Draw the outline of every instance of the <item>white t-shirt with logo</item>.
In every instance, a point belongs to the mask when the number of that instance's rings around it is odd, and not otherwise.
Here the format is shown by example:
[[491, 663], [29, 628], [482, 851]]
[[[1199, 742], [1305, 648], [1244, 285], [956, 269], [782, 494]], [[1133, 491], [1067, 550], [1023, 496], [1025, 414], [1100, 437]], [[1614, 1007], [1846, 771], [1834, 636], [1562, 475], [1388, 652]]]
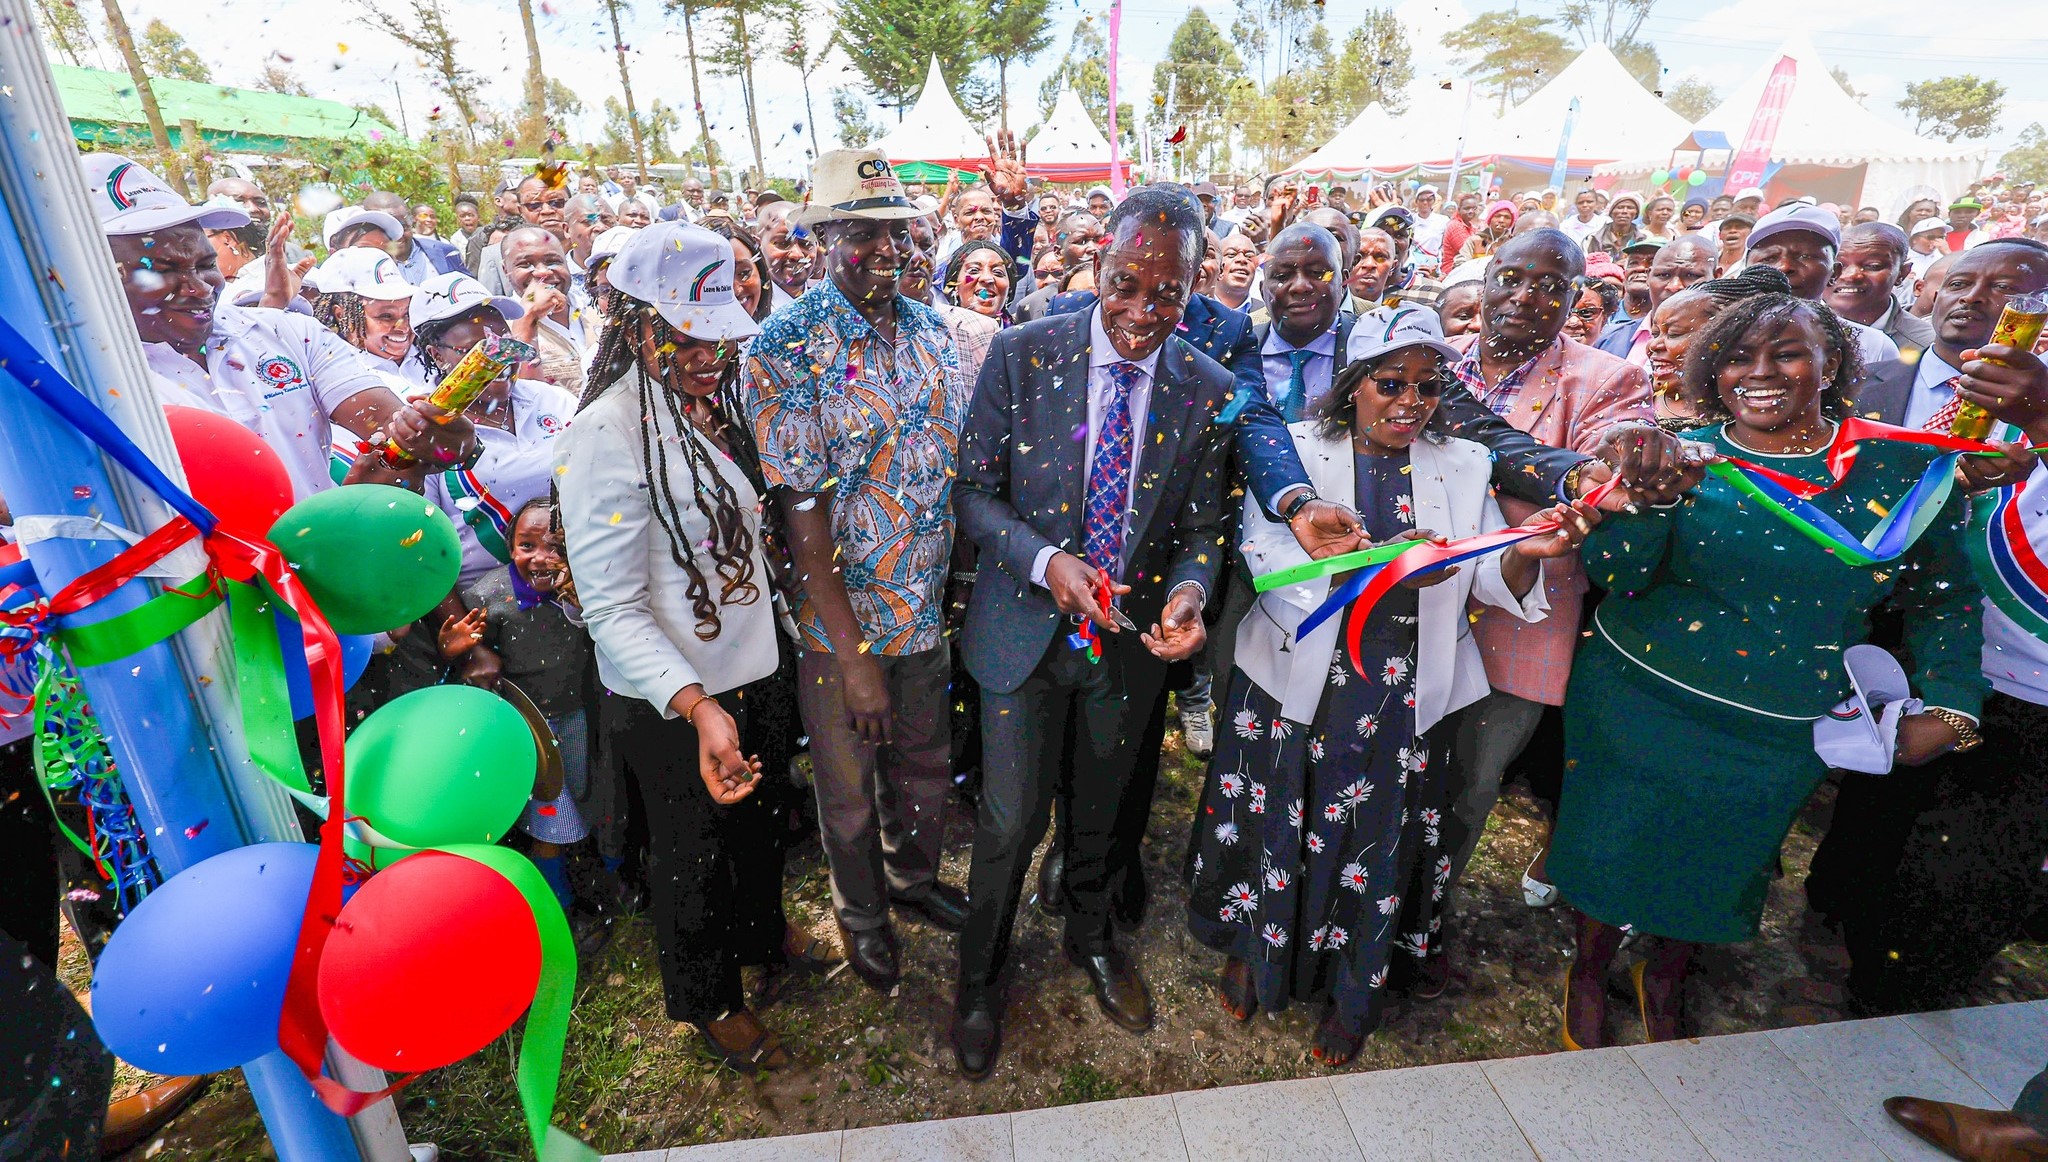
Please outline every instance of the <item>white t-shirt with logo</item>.
[[283, 310], [235, 306], [223, 300], [217, 304], [203, 368], [166, 343], [143, 343], [145, 358], [154, 375], [161, 404], [191, 406], [227, 416], [259, 435], [282, 459], [293, 482], [295, 499], [302, 499], [334, 486], [330, 471], [331, 413], [361, 391], [391, 386], [389, 381], [367, 356], [310, 317]]
[[474, 468], [433, 473], [426, 478], [425, 495], [454, 523], [463, 549], [459, 586], [467, 586], [505, 562], [485, 542], [494, 538], [501, 546], [509, 546], [513, 521], [519, 508], [534, 497], [546, 495], [553, 476], [553, 439], [566, 430], [579, 404], [573, 393], [540, 380], [515, 379], [509, 397], [513, 412], [513, 429], [508, 431], [480, 423], [474, 425], [483, 453]]

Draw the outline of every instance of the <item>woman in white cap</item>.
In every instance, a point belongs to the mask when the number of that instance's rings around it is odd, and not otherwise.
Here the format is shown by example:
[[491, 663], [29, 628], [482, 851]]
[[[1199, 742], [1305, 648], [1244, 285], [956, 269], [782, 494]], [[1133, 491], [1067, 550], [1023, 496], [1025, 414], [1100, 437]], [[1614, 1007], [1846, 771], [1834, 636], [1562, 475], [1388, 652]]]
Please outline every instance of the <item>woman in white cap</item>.
[[604, 733], [642, 795], [650, 837], [648, 876], [668, 1015], [694, 1024], [724, 1062], [745, 1072], [784, 1067], [791, 1057], [747, 1007], [740, 971], [745, 964], [781, 968], [823, 959], [816, 938], [788, 924], [782, 911], [782, 785], [762, 772], [785, 724], [759, 722], [770, 706], [794, 704], [781, 667], [757, 453], [735, 394], [739, 344], [760, 329], [733, 296], [734, 254], [727, 238], [685, 223], [657, 223], [635, 234], [610, 264], [604, 335], [575, 424], [557, 448], [556, 480], [570, 565], [597, 650], [600, 678], [609, 692]]
[[317, 269], [313, 283], [318, 289], [310, 304], [315, 318], [351, 345], [364, 352], [378, 368], [392, 378], [393, 389], [408, 397], [420, 394], [428, 385], [421, 361], [409, 359], [414, 338], [409, 309], [416, 290], [388, 254], [366, 247], [351, 247], [333, 252]]
[[[1199, 808], [1188, 923], [1197, 940], [1229, 956], [1222, 975], [1221, 1004], [1236, 1021], [1301, 1000], [1325, 1006], [1311, 1053], [1332, 1068], [1349, 1062], [1381, 1018], [1387, 989], [1413, 979], [1435, 940], [1451, 861], [1441, 833], [1450, 802], [1442, 751], [1426, 734], [1444, 716], [1489, 692], [1483, 661], [1466, 624], [1468, 598], [1500, 606], [1525, 620], [1541, 620], [1549, 610], [1545, 590], [1535, 584], [1542, 559], [1568, 554], [1600, 517], [1582, 502], [1536, 514], [1561, 521], [1561, 533], [1524, 540], [1505, 551], [1416, 579], [1388, 592], [1358, 626], [1336, 615], [1301, 636], [1297, 629], [1333, 589], [1326, 578], [1263, 593], [1241, 627], [1227, 704], [1232, 730], [1220, 733]], [[1351, 338], [1358, 355], [1338, 375], [1313, 417], [1290, 426], [1295, 445], [1318, 495], [1355, 507], [1373, 541], [1475, 536], [1506, 525], [1490, 489], [1491, 455], [1482, 445], [1425, 431], [1458, 358], [1428, 309], [1406, 306], [1361, 318]], [[1248, 502], [1241, 541], [1255, 574], [1309, 562], [1289, 528]], [[1340, 633], [1360, 645], [1340, 649]]]

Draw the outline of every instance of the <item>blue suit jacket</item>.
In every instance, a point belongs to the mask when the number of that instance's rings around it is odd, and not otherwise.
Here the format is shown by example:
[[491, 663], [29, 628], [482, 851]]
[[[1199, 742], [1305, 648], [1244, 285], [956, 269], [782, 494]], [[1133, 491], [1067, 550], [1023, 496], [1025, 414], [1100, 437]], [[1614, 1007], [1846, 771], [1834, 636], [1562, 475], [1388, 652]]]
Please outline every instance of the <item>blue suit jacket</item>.
[[422, 250], [438, 274], [457, 272], [467, 275], [472, 274], [464, 263], [460, 252], [452, 244], [436, 239], [422, 237], [415, 235], [413, 244]]
[[1638, 331], [1646, 324], [1645, 320], [1622, 317], [1610, 322], [1596, 339], [1594, 347], [1620, 358], [1626, 358]]
[[[1248, 314], [1228, 308], [1210, 296], [1195, 294], [1187, 304], [1178, 336], [1233, 374], [1232, 399], [1245, 392], [1250, 402], [1240, 413], [1234, 427], [1237, 458], [1250, 487], [1262, 506], [1285, 490], [1308, 481], [1283, 418], [1266, 392], [1258, 339]], [[1088, 311], [1099, 301], [1094, 291], [1077, 291], [1056, 295], [1046, 307], [1046, 317]]]

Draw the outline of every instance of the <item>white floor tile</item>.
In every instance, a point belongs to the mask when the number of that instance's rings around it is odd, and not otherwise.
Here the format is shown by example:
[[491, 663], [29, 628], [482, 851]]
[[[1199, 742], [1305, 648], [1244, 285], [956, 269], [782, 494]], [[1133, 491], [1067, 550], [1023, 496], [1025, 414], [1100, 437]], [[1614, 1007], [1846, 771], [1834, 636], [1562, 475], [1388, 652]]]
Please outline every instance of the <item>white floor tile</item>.
[[842, 1162], [1013, 1162], [1010, 1114], [1000, 1114], [845, 1130], [839, 1157]]
[[1538, 1155], [1547, 1162], [1637, 1162], [1646, 1158], [1665, 1162], [1709, 1162], [1709, 1156], [1625, 1050], [1611, 1048], [1488, 1062], [1481, 1067]]
[[634, 1162], [770, 1162], [837, 1162], [841, 1155], [842, 1132], [836, 1131], [772, 1137], [709, 1144], [670, 1150], [663, 1159], [656, 1155], [633, 1155]]
[[1626, 1051], [1696, 1138], [1720, 1162], [1804, 1162], [1813, 1158], [1836, 1162], [1883, 1162], [1885, 1155], [1763, 1032], [1629, 1047]]
[[1119, 1162], [1189, 1162], [1172, 1095], [1157, 1096], [1064, 1106], [1019, 1112], [1010, 1116], [1016, 1162], [1080, 1162], [1085, 1159], [1115, 1159]]
[[2025, 1085], [2048, 1063], [2048, 1007], [2037, 1003], [2016, 1003], [1902, 1017], [1905, 1023], [2007, 1108]]
[[1994, 1098], [1901, 1021], [1892, 1017], [1770, 1031], [1767, 1035], [1843, 1112], [1846, 1117], [1894, 1159], [1938, 1159], [1942, 1156], [1895, 1124], [1881, 1108], [1884, 1098], [1895, 1095], [1911, 1095], [1983, 1107], [1995, 1104]]
[[1306, 1162], [1360, 1162], [1361, 1153], [1327, 1080], [1313, 1079], [1184, 1092], [1172, 1095], [1190, 1162], [1235, 1162], [1240, 1159], [1267, 1158]]
[[1329, 1081], [1367, 1162], [1534, 1162], [1536, 1156], [1479, 1065], [1471, 1063], [1335, 1075]]

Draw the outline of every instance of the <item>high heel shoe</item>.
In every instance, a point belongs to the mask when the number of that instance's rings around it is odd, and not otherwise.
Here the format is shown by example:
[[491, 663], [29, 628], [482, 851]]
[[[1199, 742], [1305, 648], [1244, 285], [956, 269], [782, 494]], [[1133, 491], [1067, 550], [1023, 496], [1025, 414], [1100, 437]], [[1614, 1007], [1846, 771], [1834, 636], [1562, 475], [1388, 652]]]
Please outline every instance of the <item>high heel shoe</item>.
[[[1631, 965], [1630, 974], [1635, 990], [1639, 1011], [1643, 1024], [1646, 1044], [1677, 1039], [1682, 1036], [1682, 1021], [1674, 1017], [1672, 1034], [1666, 1037], [1659, 1037], [1654, 1029], [1648, 1009], [1645, 983], [1648, 961], [1644, 960]], [[1675, 1008], [1677, 998], [1675, 993], [1673, 999]]]
[[1560, 1014], [1560, 1035], [1563, 1048], [1568, 1051], [1581, 1051], [1584, 1047], [1575, 1041], [1570, 1030], [1570, 991], [1572, 968], [1568, 965], [1564, 985], [1564, 994]]

